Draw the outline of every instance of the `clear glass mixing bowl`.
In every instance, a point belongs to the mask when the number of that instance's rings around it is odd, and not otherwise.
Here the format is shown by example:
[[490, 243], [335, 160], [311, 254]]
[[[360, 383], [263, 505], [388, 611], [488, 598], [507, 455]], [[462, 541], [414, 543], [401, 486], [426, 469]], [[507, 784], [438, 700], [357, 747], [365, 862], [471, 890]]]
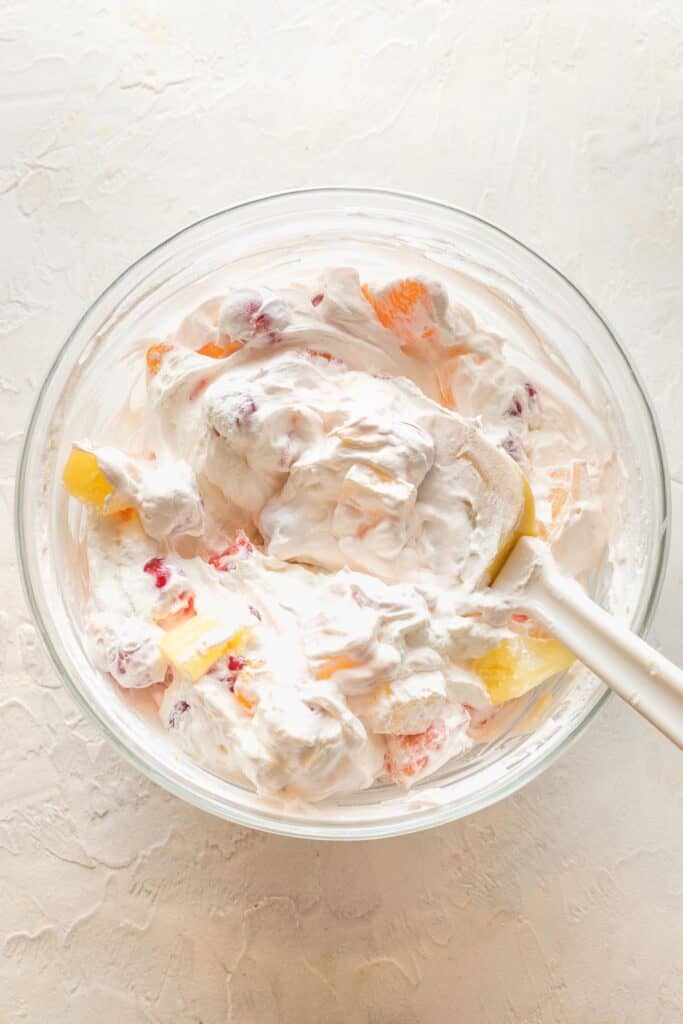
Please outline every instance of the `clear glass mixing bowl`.
[[581, 292], [544, 260], [504, 232], [477, 217], [440, 203], [381, 190], [331, 188], [291, 192], [259, 199], [217, 213], [179, 232], [132, 265], [93, 303], [67, 339], [40, 390], [28, 427], [19, 470], [16, 503], [17, 540], [24, 588], [40, 634], [63, 683], [124, 756], [156, 782], [207, 811], [245, 825], [294, 836], [341, 839], [382, 837], [427, 828], [467, 815], [517, 790], [541, 771], [581, 732], [607, 698], [606, 689], [580, 665], [521, 701], [501, 721], [498, 733], [406, 795], [389, 785], [312, 806], [285, 805], [212, 775], [180, 754], [161, 731], [91, 665], [82, 642], [81, 613], [85, 584], [81, 546], [83, 514], [69, 505], [59, 479], [72, 440], [85, 437], [101, 439], [128, 394], [131, 378], [139, 372], [139, 340], [174, 328], [184, 312], [232, 284], [257, 281], [275, 285], [315, 277], [321, 269], [335, 265], [355, 265], [367, 279], [388, 279], [408, 272], [428, 274], [444, 282], [452, 295], [470, 307], [483, 324], [508, 340], [511, 355], [521, 364], [534, 362], [534, 348], [542, 343], [552, 351], [559, 374], [578, 379], [582, 395], [608, 430], [627, 473], [627, 493], [619, 496], [618, 530], [625, 539], [618, 579], [606, 564], [592, 582], [596, 598], [643, 632], [651, 619], [660, 590], [667, 554], [669, 495], [662, 441], [655, 416], [640, 379], [605, 321]]

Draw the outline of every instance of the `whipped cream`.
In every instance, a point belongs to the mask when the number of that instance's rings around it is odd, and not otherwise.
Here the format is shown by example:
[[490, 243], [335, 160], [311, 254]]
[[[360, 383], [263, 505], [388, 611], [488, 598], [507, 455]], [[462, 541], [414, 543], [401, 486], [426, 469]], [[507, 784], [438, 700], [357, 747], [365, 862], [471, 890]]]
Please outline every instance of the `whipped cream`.
[[[262, 793], [318, 800], [390, 779], [407, 788], [471, 748], [477, 728], [497, 711], [472, 663], [505, 640], [523, 634], [531, 627], [487, 587], [489, 568], [519, 519], [523, 471], [533, 488], [539, 526], [565, 571], [577, 577], [598, 566], [607, 544], [604, 492], [614, 463], [609, 442], [585, 425], [553, 390], [532, 380], [508, 359], [504, 340], [485, 330], [435, 282], [418, 280], [368, 289], [353, 270], [334, 270], [313, 287], [299, 284], [278, 292], [249, 288], [203, 303], [157, 348], [148, 373], [139, 429], [112, 430], [119, 447], [78, 443], [93, 456], [112, 488], [103, 512], [91, 511], [85, 538], [90, 584], [84, 624], [93, 661], [121, 687], [147, 689], [163, 727], [191, 758], [221, 776], [254, 786]], [[165, 639], [191, 620], [210, 623], [183, 660], [168, 655]]]

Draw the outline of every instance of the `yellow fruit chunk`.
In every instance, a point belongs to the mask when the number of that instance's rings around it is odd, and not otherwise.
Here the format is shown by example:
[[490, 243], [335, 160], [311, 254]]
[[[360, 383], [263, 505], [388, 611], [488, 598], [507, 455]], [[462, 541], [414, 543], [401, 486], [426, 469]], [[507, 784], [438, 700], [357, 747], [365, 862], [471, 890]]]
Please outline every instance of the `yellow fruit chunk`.
[[516, 526], [504, 540], [496, 556], [489, 567], [489, 584], [493, 582], [503, 566], [518, 539], [523, 536], [537, 536], [535, 505], [532, 491], [526, 477], [522, 475], [523, 485], [523, 506]]
[[509, 700], [522, 695], [545, 680], [571, 665], [575, 659], [573, 655], [565, 646], [555, 639], [527, 637], [520, 636], [503, 642], [481, 657], [471, 662], [470, 666], [481, 678], [485, 684], [493, 704], [497, 706]]
[[74, 447], [71, 452], [64, 468], [62, 478], [65, 488], [71, 496], [84, 503], [92, 505], [102, 510], [107, 497], [113, 492], [114, 488], [99, 467], [95, 455]]
[[219, 620], [208, 616], [196, 615], [165, 634], [160, 643], [160, 648], [163, 655], [168, 658], [175, 668], [187, 674], [193, 682], [199, 680], [221, 656], [237, 648], [246, 640], [249, 630], [245, 627], [237, 628], [228, 638], [220, 639], [221, 635], [225, 636], [225, 630]]

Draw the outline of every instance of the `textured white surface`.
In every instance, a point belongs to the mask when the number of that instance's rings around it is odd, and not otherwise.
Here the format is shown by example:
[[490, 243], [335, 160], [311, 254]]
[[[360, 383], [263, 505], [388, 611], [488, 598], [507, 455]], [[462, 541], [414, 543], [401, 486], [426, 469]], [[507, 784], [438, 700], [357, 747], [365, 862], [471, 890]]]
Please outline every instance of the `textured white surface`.
[[[683, 566], [683, 439], [680, 429], [683, 224], [683, 17], [679, 0], [417, 2], [212, 3], [17, 0], [0, 8], [0, 260], [0, 516], [9, 524], [15, 462], [35, 388], [77, 316], [117, 272], [161, 237], [206, 212], [258, 193], [317, 183], [381, 184], [426, 193], [472, 209], [517, 233], [583, 285], [611, 319], [641, 369], [663, 422], [673, 478], [675, 533], [667, 583], [652, 637], [669, 656], [683, 663], [680, 600]], [[0, 531], [0, 1014], [4, 1023], [245, 1022], [538, 1024], [593, 1021], [673, 1024], [683, 1015], [681, 826], [683, 763], [674, 748], [614, 699], [577, 746], [519, 795], [464, 822], [429, 833], [375, 844], [329, 845], [271, 838], [214, 820], [163, 793], [119, 760], [64, 694], [42, 655], [20, 595], [11, 534]]]

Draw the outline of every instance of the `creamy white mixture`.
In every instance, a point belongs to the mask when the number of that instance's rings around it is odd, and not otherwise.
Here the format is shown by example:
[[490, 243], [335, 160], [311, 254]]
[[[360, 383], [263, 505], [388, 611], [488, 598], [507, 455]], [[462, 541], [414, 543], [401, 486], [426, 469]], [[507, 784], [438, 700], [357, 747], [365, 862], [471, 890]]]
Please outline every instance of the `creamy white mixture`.
[[[355, 270], [333, 270], [314, 287], [241, 291], [202, 304], [153, 355], [138, 429], [121, 428], [120, 448], [80, 445], [91, 452], [114, 489], [103, 512], [90, 512], [86, 539], [89, 570], [87, 633], [94, 661], [123, 688], [149, 687], [163, 725], [194, 760], [222, 776], [251, 784], [261, 792], [314, 800], [367, 787], [384, 777], [407, 787], [471, 747], [473, 730], [495, 712], [472, 662], [506, 639], [533, 632], [533, 624], [492, 603], [486, 589], [489, 567], [519, 515], [520, 467], [533, 487], [539, 526], [565, 570], [577, 576], [598, 565], [606, 546], [604, 494], [612, 453], [555, 394], [527, 377], [507, 359], [504, 340], [489, 333], [433, 283], [422, 280], [364, 289]], [[195, 680], [162, 650], [164, 637], [196, 616], [213, 619], [211, 631], [195, 644], [198, 654], [233, 637], [236, 643]]]

